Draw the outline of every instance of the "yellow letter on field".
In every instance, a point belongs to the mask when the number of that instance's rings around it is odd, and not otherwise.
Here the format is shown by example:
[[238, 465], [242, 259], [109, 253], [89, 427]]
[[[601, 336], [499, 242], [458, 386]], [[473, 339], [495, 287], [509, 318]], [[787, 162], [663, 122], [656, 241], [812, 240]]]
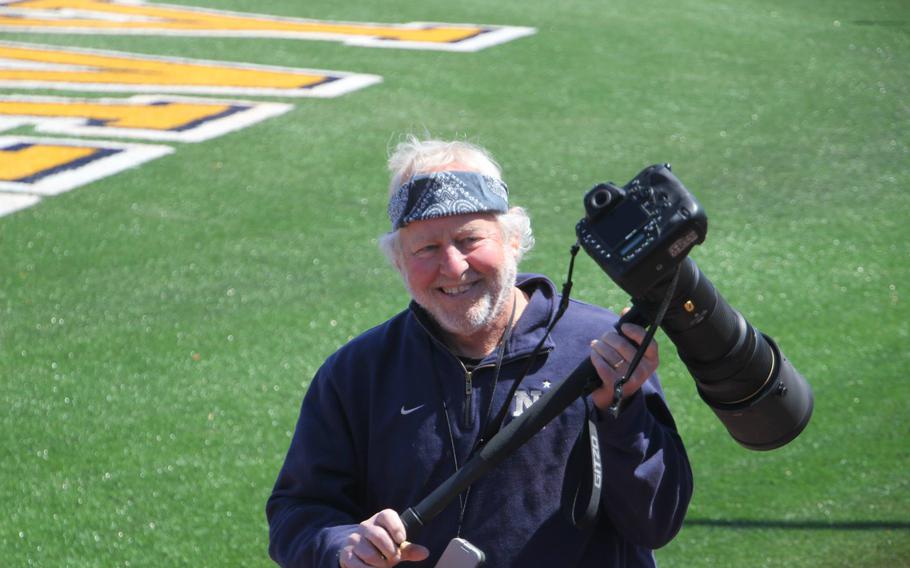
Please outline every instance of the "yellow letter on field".
[[213, 10], [193, 7], [119, 0], [19, 0], [0, 7], [0, 30], [24, 32], [88, 33], [260, 37], [340, 41], [350, 45], [457, 51], [474, 51], [534, 33], [535, 29], [524, 27], [412, 22], [407, 24], [385, 24], [325, 21]]
[[260, 95], [302, 97], [333, 97], [382, 81], [379, 76], [177, 58], [142, 56], [119, 52], [90, 50], [8, 42], [0, 42], [0, 86], [6, 87], [104, 91], [127, 91], [235, 95]]
[[99, 141], [23, 137], [19, 136], [0, 136], [0, 192], [13, 192], [46, 196], [55, 195], [171, 153], [173, 149], [167, 146]]
[[182, 98], [171, 96], [136, 96], [124, 99], [84, 99], [20, 95], [0, 96], [0, 132], [31, 123], [40, 132], [78, 136], [122, 137], [164, 141], [189, 142], [201, 142], [284, 113], [291, 109], [291, 105], [242, 101]]

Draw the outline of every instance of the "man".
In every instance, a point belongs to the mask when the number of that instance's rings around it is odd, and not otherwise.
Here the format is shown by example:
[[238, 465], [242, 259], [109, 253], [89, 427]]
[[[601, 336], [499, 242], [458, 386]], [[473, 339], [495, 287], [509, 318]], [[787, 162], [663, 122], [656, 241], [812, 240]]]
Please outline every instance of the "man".
[[[533, 243], [527, 215], [519, 208], [509, 208], [507, 190], [497, 165], [483, 149], [464, 142], [423, 141], [412, 138], [400, 144], [388, 162], [392, 171], [389, 209], [393, 231], [382, 238], [382, 248], [401, 275], [412, 300], [408, 309], [351, 341], [325, 361], [307, 391], [288, 455], [267, 505], [271, 557], [282, 566], [393, 566], [404, 561], [432, 567], [450, 539], [459, 535], [483, 550], [491, 567], [653, 566], [652, 550], [669, 542], [680, 528], [692, 491], [691, 470], [654, 372], [658, 364], [657, 344], [652, 343], [624, 390], [624, 408], [617, 418], [606, 412], [613, 400], [613, 384], [626, 370], [638, 347], [613, 330], [618, 316], [604, 309], [573, 300], [551, 333], [546, 332], [561, 299], [552, 282], [541, 276], [517, 275], [517, 263]], [[398, 513], [421, 500], [457, 471], [499, 427], [497, 420], [504, 408], [505, 424], [569, 374], [586, 357], [590, 357], [603, 386], [584, 399], [579, 399], [531, 440], [474, 483], [416, 535], [407, 535]], [[604, 480], [598, 518], [587, 526], [577, 527], [564, 512], [564, 486], [572, 487], [567, 463], [589, 417], [599, 437]], [[638, 342], [645, 336], [641, 327], [625, 324], [623, 334]], [[543, 340], [537, 358], [531, 355]]]

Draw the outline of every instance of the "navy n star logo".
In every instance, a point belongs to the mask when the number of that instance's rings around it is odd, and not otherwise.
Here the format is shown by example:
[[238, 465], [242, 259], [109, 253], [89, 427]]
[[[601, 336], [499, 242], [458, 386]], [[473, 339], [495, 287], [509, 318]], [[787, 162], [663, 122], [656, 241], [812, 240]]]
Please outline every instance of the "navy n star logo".
[[538, 400], [542, 395], [544, 391], [537, 389], [518, 389], [514, 394], [512, 406], [512, 416], [516, 418], [520, 416]]

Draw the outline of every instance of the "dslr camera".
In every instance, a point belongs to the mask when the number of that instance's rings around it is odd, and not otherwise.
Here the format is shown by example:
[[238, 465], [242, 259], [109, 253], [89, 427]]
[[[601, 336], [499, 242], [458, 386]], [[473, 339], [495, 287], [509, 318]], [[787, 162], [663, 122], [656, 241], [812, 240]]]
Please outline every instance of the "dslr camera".
[[660, 326], [677, 349], [678, 354], [694, 379], [700, 396], [712, 409], [734, 439], [746, 448], [757, 450], [771, 450], [787, 444], [801, 433], [811, 417], [813, 402], [811, 387], [784, 356], [772, 338], [758, 331], [737, 311], [728, 304], [688, 255], [694, 246], [704, 242], [707, 232], [707, 216], [695, 198], [673, 174], [668, 164], [648, 166], [622, 188], [610, 183], [598, 184], [585, 194], [584, 203], [586, 215], [575, 227], [579, 243], [613, 281], [631, 296], [633, 309], [623, 320], [646, 325], [658, 319], [661, 305], [668, 301]]

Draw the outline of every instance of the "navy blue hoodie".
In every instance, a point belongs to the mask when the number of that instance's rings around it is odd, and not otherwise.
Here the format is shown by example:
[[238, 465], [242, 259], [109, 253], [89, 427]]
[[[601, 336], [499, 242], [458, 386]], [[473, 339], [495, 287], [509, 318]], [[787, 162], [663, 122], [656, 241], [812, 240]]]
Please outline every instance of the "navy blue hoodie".
[[[266, 508], [270, 529], [270, 556], [287, 567], [337, 567], [337, 553], [356, 525], [386, 507], [400, 512], [417, 503], [465, 463], [489, 415], [496, 415], [555, 313], [559, 298], [552, 283], [544, 277], [521, 275], [518, 284], [531, 298], [509, 339], [498, 381], [494, 381], [496, 352], [487, 357], [472, 372], [438, 340], [432, 320], [416, 305], [344, 345], [323, 364], [307, 391], [287, 457]], [[464, 503], [461, 535], [486, 552], [488, 567], [565, 567], [654, 566], [652, 550], [668, 543], [680, 528], [692, 491], [691, 469], [656, 376], [652, 376], [615, 419], [595, 412], [590, 400], [580, 399], [512, 455], [481, 478], [421, 530], [415, 541], [431, 549], [430, 559], [405, 566], [433, 566], [450, 538], [456, 537]], [[611, 328], [617, 320], [616, 313], [573, 300], [511, 402], [506, 423], [567, 376], [589, 353], [589, 342]], [[600, 440], [604, 477], [600, 518], [583, 531], [570, 523], [560, 509], [568, 456], [588, 416], [593, 414]]]

